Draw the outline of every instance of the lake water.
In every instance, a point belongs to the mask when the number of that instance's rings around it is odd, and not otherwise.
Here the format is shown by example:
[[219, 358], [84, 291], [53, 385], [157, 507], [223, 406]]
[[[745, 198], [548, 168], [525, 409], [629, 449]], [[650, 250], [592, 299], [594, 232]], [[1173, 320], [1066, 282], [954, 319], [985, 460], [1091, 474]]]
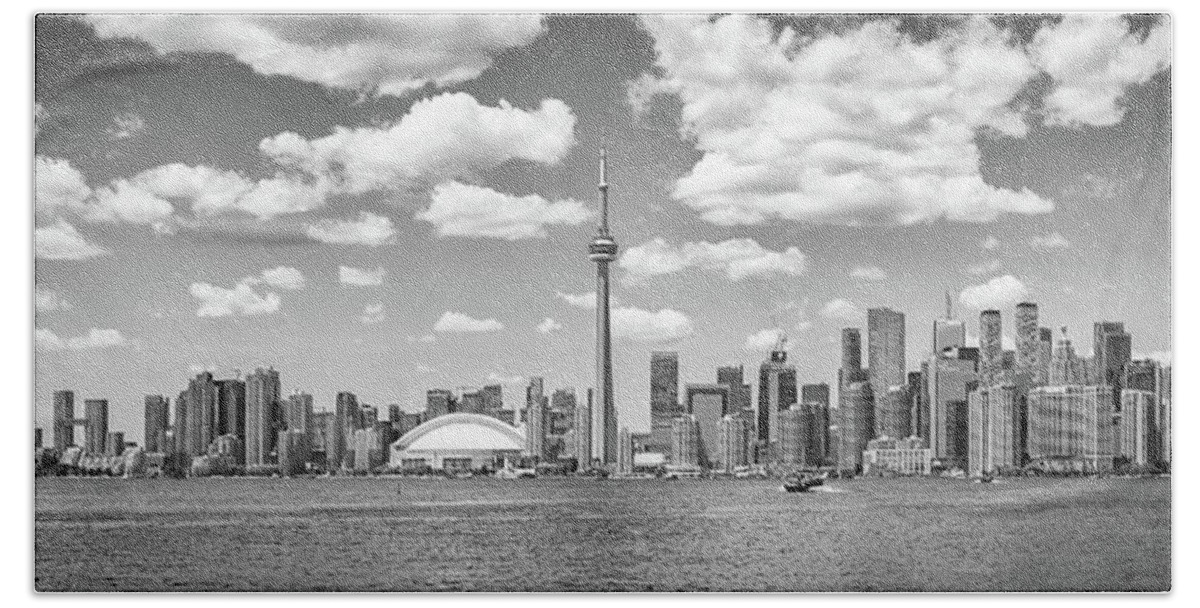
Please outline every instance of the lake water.
[[349, 591], [556, 591], [623, 590], [761, 591], [1168, 590], [1171, 583], [1170, 479], [1017, 479], [982, 485], [947, 479], [833, 480], [822, 492], [784, 494], [776, 481], [513, 480], [434, 480], [372, 478], [147, 480], [38, 478], [35, 491], [35, 587], [42, 591], [176, 590]]

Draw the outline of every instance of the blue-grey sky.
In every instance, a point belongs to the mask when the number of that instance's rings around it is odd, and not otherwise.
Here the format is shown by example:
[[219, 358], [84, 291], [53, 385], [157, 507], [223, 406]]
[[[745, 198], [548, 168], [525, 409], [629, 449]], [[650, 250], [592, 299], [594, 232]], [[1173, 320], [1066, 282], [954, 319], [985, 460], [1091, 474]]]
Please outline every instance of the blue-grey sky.
[[500, 378], [508, 405], [520, 405], [525, 378], [544, 375], [548, 387], [589, 387], [594, 375], [594, 313], [586, 304], [595, 276], [585, 248], [595, 227], [598, 146], [609, 148], [613, 231], [624, 253], [614, 268], [617, 403], [622, 425], [648, 427], [649, 351], [678, 350], [683, 382], [712, 382], [718, 365], [742, 362], [749, 377], [781, 330], [803, 382], [834, 382], [839, 328], [864, 325], [866, 307], [889, 306], [907, 315], [909, 369], [929, 354], [931, 326], [949, 292], [974, 335], [980, 308], [1000, 307], [1010, 336], [1013, 303], [1037, 301], [1046, 327], [1066, 326], [1086, 354], [1093, 320], [1125, 320], [1138, 354], [1169, 358], [1171, 349], [1171, 30], [1167, 18], [1079, 14], [1064, 17], [626, 16], [169, 16], [39, 17], [36, 27], [36, 423], [47, 428], [54, 389], [110, 400], [113, 427], [140, 441], [143, 394], [176, 395], [199, 368], [225, 376], [269, 364], [280, 370], [285, 389], [312, 392], [318, 408], [332, 408], [336, 392], [350, 389], [367, 403], [421, 409], [426, 388], [476, 387]]

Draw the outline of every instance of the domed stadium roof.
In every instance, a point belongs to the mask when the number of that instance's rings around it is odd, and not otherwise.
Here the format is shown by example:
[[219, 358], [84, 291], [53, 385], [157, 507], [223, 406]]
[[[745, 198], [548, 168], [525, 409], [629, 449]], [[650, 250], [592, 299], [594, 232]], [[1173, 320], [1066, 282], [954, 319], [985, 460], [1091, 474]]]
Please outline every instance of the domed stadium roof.
[[420, 425], [409, 432], [392, 444], [393, 451], [427, 452], [469, 450], [518, 451], [524, 449], [525, 437], [522, 431], [490, 416], [470, 413], [452, 413], [435, 418]]

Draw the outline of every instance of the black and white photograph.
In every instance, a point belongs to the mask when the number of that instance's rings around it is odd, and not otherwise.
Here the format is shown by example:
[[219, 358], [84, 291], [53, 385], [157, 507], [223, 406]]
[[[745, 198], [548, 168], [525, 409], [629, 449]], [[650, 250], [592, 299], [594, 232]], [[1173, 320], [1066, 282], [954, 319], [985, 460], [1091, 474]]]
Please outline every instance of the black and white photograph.
[[1170, 13], [1122, 11], [978, 12], [827, 13], [241, 12], [30, 12], [33, 149], [14, 160], [30, 168], [32, 198], [14, 197], [16, 233], [33, 230], [27, 287], [32, 401], [10, 404], [18, 414], [33, 409], [32, 584], [33, 595], [122, 592], [847, 593], [1106, 592], [1163, 594], [1172, 590], [1172, 471], [1173, 427], [1173, 42], [1190, 34]]

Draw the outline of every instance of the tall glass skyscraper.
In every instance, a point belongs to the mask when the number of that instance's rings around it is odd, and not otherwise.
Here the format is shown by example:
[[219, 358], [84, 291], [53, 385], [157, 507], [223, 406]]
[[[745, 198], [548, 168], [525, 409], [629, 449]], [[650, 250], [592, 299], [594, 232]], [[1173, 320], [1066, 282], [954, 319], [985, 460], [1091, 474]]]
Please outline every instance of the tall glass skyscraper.
[[679, 360], [677, 352], [654, 351], [650, 356], [650, 401], [651, 431], [650, 442], [651, 448], [670, 454], [672, 420], [682, 412], [679, 399], [679, 374], [678, 370]]
[[[883, 398], [891, 387], [902, 386], [906, 383], [905, 324], [905, 314], [886, 308], [874, 308], [868, 310], [868, 375], [874, 400], [875, 410], [875, 436], [886, 435], [893, 436], [896, 431], [889, 422], [897, 417], [889, 415], [879, 409], [886, 404]], [[885, 423], [889, 428], [881, 428], [879, 423]]]

